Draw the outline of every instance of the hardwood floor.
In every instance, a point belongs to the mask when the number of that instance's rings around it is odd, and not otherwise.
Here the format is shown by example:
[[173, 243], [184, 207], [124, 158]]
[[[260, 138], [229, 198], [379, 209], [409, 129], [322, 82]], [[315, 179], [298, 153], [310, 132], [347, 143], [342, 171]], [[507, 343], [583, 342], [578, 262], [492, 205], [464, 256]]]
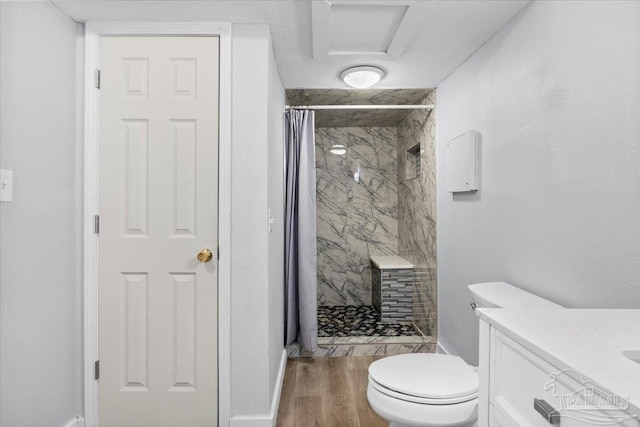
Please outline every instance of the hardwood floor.
[[322, 358], [306, 358], [288, 359], [286, 368], [276, 427], [308, 427], [312, 426], [325, 427], [387, 427], [388, 423], [377, 415], [369, 406], [366, 395], [368, 376], [368, 365], [381, 357], [326, 357]]

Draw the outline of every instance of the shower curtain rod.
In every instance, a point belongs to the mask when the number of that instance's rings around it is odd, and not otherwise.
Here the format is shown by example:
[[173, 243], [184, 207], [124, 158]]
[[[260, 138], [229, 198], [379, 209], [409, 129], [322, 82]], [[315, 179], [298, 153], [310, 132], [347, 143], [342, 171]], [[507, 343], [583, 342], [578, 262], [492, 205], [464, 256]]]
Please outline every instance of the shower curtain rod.
[[307, 105], [293, 106], [285, 105], [285, 109], [289, 110], [290, 109], [319, 110], [358, 110], [381, 109], [434, 109], [434, 104], [428, 104], [426, 105]]

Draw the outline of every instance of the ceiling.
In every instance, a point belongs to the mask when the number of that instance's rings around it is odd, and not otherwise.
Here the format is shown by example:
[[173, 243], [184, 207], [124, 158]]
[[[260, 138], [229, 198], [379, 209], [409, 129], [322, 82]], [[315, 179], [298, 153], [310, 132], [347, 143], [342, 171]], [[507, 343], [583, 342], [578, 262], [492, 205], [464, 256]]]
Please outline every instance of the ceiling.
[[179, 0], [51, 0], [64, 12], [78, 22], [95, 21], [220, 21], [240, 24], [253, 23], [268, 24], [271, 29], [276, 59], [281, 77], [285, 88], [348, 88], [338, 77], [341, 71], [351, 66], [364, 64], [377, 66], [385, 70], [388, 75], [375, 87], [388, 89], [407, 88], [434, 88], [524, 7], [530, 0]]

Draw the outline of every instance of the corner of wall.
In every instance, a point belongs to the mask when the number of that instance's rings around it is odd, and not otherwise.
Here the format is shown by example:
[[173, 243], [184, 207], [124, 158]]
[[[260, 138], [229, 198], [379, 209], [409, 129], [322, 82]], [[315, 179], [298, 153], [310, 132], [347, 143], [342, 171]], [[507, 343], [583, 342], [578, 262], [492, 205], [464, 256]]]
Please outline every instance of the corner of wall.
[[286, 350], [283, 350], [280, 358], [277, 378], [273, 395], [269, 414], [253, 416], [235, 416], [230, 419], [230, 427], [275, 427], [277, 423], [277, 418], [285, 371], [287, 357]]
[[284, 209], [284, 108], [285, 100], [284, 90], [279, 74], [271, 40], [269, 36], [268, 61], [268, 80], [269, 84], [268, 103], [268, 181], [269, 241], [269, 376], [270, 391], [272, 399], [278, 395], [277, 391], [278, 383], [277, 377], [281, 354], [284, 348]]
[[[275, 62], [270, 45], [268, 25], [234, 25], [232, 60], [233, 64], [232, 95], [233, 99], [232, 130], [233, 145], [232, 152], [232, 269], [233, 273], [232, 348], [232, 425], [257, 425], [269, 419], [269, 413], [277, 388], [277, 374], [283, 349], [282, 314], [282, 272], [277, 269], [283, 265], [282, 259], [273, 254], [282, 252], [280, 240], [272, 237], [284, 232], [278, 223], [274, 223], [274, 232], [268, 233], [268, 210], [283, 201], [282, 176], [273, 173], [283, 159], [272, 146], [274, 140], [282, 139], [282, 125], [272, 118], [276, 111], [282, 111], [283, 88], [277, 74], [273, 72]], [[275, 208], [271, 211], [277, 215]]]

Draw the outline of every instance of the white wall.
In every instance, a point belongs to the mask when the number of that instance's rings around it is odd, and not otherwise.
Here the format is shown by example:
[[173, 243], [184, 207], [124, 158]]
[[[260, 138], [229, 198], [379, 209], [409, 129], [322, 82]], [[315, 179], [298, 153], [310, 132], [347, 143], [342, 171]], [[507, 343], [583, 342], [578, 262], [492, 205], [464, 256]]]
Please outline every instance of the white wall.
[[[283, 89], [277, 76], [271, 49], [269, 28], [265, 25], [233, 25], [232, 68], [232, 267], [232, 366], [231, 370], [233, 423], [246, 426], [247, 417], [264, 420], [270, 412], [277, 370], [284, 345], [282, 327], [282, 252], [270, 253], [282, 246], [282, 195], [281, 158], [282, 125], [278, 118], [283, 110]], [[274, 233], [268, 234], [268, 206], [273, 207], [276, 220]]]
[[272, 46], [270, 42], [268, 56], [268, 171], [268, 205], [271, 210], [273, 223], [268, 245], [269, 279], [268, 295], [269, 307], [269, 384], [272, 400], [284, 346], [284, 216], [284, 119], [285, 93], [278, 71]]
[[[474, 364], [477, 360], [477, 321], [469, 308], [468, 283], [504, 280], [568, 307], [599, 307], [640, 308], [640, 69], [640, 2], [533, 2], [438, 87], [438, 230], [440, 338], [446, 347]], [[454, 196], [444, 191], [443, 147], [448, 140], [471, 128], [482, 133], [481, 185], [476, 194]]]
[[79, 378], [78, 337], [80, 322], [77, 309], [76, 254], [75, 149], [75, 48], [76, 24], [49, 2], [2, 3], [0, 10], [0, 168], [14, 170], [14, 197], [12, 203], [0, 202], [0, 426], [63, 426], [76, 415]]
[[[79, 285], [75, 280], [81, 259], [77, 258], [76, 174], [80, 165], [76, 165], [75, 117], [76, 67], [75, 49], [77, 25], [50, 3], [9, 3], [1, 2], [0, 168], [14, 170], [14, 202], [0, 204], [0, 326], [1, 334], [0, 357], [0, 426], [63, 426], [81, 411], [81, 326]], [[268, 26], [262, 25], [235, 25], [233, 29], [232, 76], [232, 145], [232, 413], [238, 419], [254, 416], [255, 420], [266, 420], [271, 408], [283, 347], [283, 125], [284, 91], [275, 65]], [[272, 207], [275, 222], [272, 234], [267, 231], [267, 208]]]

